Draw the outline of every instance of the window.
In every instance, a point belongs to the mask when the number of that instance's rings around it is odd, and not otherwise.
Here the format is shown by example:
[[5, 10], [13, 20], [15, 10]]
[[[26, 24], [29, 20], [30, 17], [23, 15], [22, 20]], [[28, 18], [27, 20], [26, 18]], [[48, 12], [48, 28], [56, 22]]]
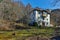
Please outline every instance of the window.
[[42, 12], [39, 11], [39, 14], [42, 15]]
[[48, 22], [48, 19], [47, 20]]
[[48, 23], [47, 24], [48, 26]]
[[40, 24], [40, 21], [38, 21], [38, 24]]

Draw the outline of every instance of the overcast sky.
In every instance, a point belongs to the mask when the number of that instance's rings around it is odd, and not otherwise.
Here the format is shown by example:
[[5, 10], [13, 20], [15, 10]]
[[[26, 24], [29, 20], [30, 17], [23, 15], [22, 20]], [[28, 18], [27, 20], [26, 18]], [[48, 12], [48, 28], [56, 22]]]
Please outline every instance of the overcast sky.
[[53, 4], [53, 2], [52, 4], [53, 0], [13, 0], [17, 2], [22, 1], [24, 5], [27, 5], [29, 2], [31, 4], [33, 8], [38, 7], [44, 9], [55, 9], [60, 8], [60, 4], [59, 6], [60, 2], [57, 3], [56, 6], [51, 5]]

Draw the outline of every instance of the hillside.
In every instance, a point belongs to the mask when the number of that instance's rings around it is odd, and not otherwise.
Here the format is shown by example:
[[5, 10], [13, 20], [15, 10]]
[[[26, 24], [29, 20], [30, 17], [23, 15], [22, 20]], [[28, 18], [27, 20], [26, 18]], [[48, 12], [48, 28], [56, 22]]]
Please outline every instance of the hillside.
[[[29, 2], [26, 6], [20, 1], [21, 2], [13, 2], [10, 0], [2, 0], [0, 3], [1, 7], [0, 5], [0, 20], [1, 20], [2, 20], [2, 22], [4, 21], [8, 21], [8, 23], [11, 22], [13, 23], [8, 24], [11, 26], [10, 24], [12, 24], [12, 26], [15, 26], [14, 24], [17, 24], [19, 27], [20, 25], [21, 24], [27, 27], [28, 25], [29, 20], [30, 22], [29, 18], [29, 14], [32, 9], [35, 9], [33, 8], [32, 7]], [[56, 25], [60, 25], [60, 20], [59, 22], [60, 18], [59, 19], [60, 15], [60, 9], [55, 9], [51, 11], [51, 13], [48, 11], [50, 10], [46, 10], [51, 14], [51, 22], [51, 23], [56, 26]], [[3, 25], [4, 25], [4, 23], [2, 24], [1, 22], [1, 21], [0, 22], [2, 26]], [[7, 24], [5, 26], [9, 27], [7, 25]], [[37, 8], [39, 8], [38, 6]], [[11, 27], [13, 28], [15, 27]], [[0, 26], [0, 28], [1, 28], [1, 27]]]
[[[25, 6], [22, 2], [18, 3], [19, 2], [13, 2], [10, 0], [2, 0], [0, 3], [1, 7], [0, 5], [0, 20], [4, 21], [10, 21], [7, 23], [12, 22], [14, 22], [13, 26], [14, 26], [15, 23], [19, 23], [20, 25], [20, 23], [25, 24], [28, 24], [29, 18], [28, 20], [29, 15], [28, 15], [30, 11], [32, 8], [30, 4], [29, 3]], [[4, 23], [3, 23], [0, 25], [4, 25]], [[7, 24], [5, 26], [9, 27], [7, 25]], [[11, 27], [13, 28], [15, 27]], [[10, 24], [10, 26], [11, 26], [11, 25]], [[25, 25], [25, 26], [26, 26], [27, 25]], [[0, 26], [0, 28], [1, 28], [1, 27]], [[1, 23], [1, 21], [0, 22]]]
[[53, 11], [52, 9], [51, 16], [51, 20], [54, 25], [58, 25], [59, 27], [60, 23], [60, 9], [54, 9]]
[[[50, 11], [50, 9], [46, 10], [47, 12], [51, 14], [51, 22], [54, 26], [55, 25], [54, 27], [48, 27], [42, 26], [44, 27], [36, 26], [29, 26], [28, 24], [30, 21], [29, 16], [30, 12], [35, 8], [32, 8], [32, 7], [29, 2], [27, 5], [24, 5], [21, 1], [19, 2], [13, 2], [10, 0], [0, 0], [0, 40], [49, 40], [53, 37], [51, 36], [55, 36], [58, 35], [56, 36], [60, 35], [60, 28], [56, 28], [56, 26], [57, 24], [59, 27], [60, 23], [60, 9], [55, 9]], [[37, 8], [40, 10], [42, 8], [36, 7]], [[56, 32], [59, 31], [59, 33]], [[59, 30], [58, 31], [58, 29], [59, 29]]]

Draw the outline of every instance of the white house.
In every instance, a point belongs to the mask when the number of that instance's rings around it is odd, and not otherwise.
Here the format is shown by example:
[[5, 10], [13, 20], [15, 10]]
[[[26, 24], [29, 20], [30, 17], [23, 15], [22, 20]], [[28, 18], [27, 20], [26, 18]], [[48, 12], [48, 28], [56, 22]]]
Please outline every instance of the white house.
[[36, 22], [38, 25], [39, 26], [50, 26], [50, 12], [49, 14], [46, 10], [34, 9], [30, 12], [30, 23], [34, 24], [32, 23]]

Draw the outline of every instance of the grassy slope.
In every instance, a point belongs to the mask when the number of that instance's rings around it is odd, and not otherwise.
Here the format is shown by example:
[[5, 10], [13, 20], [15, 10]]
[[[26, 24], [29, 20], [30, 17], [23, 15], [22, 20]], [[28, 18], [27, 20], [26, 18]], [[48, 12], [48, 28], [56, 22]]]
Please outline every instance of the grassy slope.
[[[40, 29], [42, 28], [38, 29], [39, 28], [35, 29], [36, 28], [32, 29], [27, 29], [21, 30], [9, 31], [0, 31], [0, 40], [6, 40], [4, 39], [9, 40], [7, 39], [13, 40], [22, 39], [22, 37], [26, 37], [30, 36], [39, 35], [47, 37], [53, 36], [52, 35], [54, 31], [54, 29], [52, 28], [48, 28]], [[14, 33], [17, 35], [12, 35]]]

